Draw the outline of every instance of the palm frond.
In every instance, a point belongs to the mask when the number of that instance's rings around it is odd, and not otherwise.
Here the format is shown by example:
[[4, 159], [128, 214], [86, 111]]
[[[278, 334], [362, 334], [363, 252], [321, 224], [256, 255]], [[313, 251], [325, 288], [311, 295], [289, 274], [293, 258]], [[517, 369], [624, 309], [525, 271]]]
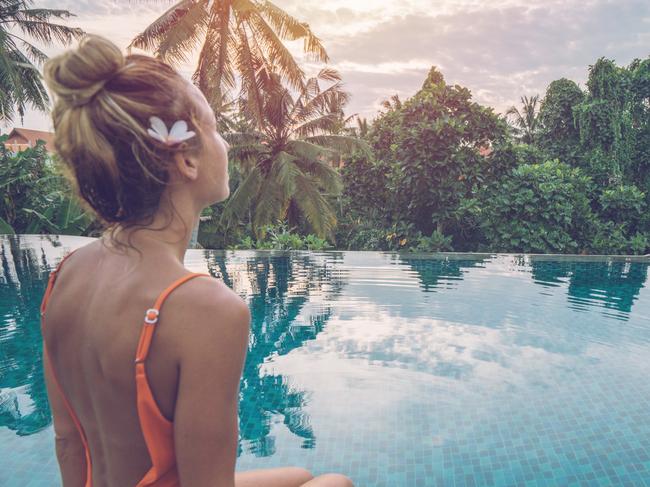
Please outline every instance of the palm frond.
[[328, 163], [321, 159], [314, 159], [300, 158], [295, 161], [295, 165], [297, 165], [303, 173], [310, 175], [321, 191], [330, 195], [339, 195], [343, 188], [342, 181], [339, 173]]
[[287, 142], [287, 151], [301, 159], [310, 160], [318, 160], [322, 158], [326, 158], [331, 157], [337, 154], [335, 150], [312, 143], [305, 140], [291, 140]]
[[331, 235], [336, 223], [336, 216], [331, 206], [312, 178], [306, 175], [296, 175], [295, 180], [296, 193], [301, 196], [293, 200], [315, 232], [319, 237], [324, 238]]
[[246, 172], [256, 165], [258, 160], [262, 159], [268, 155], [268, 146], [261, 143], [259, 137], [250, 134], [230, 133], [225, 137], [230, 145], [230, 149], [228, 153], [229, 159], [239, 164]]
[[40, 74], [37, 69], [30, 61], [16, 46], [12, 39], [6, 38], [3, 44], [2, 55], [0, 55], [0, 85], [11, 95], [4, 100], [10, 99], [13, 107], [4, 113], [5, 119], [11, 120], [16, 112], [23, 117], [28, 102], [38, 110], [46, 111], [49, 99], [41, 80]]
[[335, 150], [340, 153], [350, 153], [356, 150], [358, 150], [364, 153], [369, 154], [371, 150], [367, 142], [361, 139], [354, 137], [342, 135], [317, 135], [304, 138], [305, 141], [309, 142]]
[[181, 12], [177, 8], [175, 21], [169, 24], [164, 37], [160, 40], [155, 53], [162, 59], [171, 64], [174, 64], [188, 61], [188, 54], [195, 48], [199, 41], [205, 34], [207, 29], [208, 18], [204, 3], [198, 2], [187, 6], [186, 10]]
[[339, 121], [339, 113], [328, 113], [326, 114], [312, 119], [293, 128], [292, 133], [299, 137], [307, 137], [330, 132], [334, 130], [337, 126]]
[[[38, 8], [16, 8], [10, 16], [18, 22], [26, 20], [48, 22], [52, 17], [61, 19], [65, 19], [76, 16], [73, 13], [67, 10], [60, 9]], [[20, 2], [12, 1], [11, 3], [15, 5], [26, 6], [28, 2]]]
[[298, 89], [302, 87], [304, 77], [304, 73], [291, 53], [271, 27], [267, 23], [262, 16], [256, 13], [252, 13], [248, 18], [248, 22], [257, 43], [263, 50], [265, 56], [281, 76], [292, 88]]
[[329, 57], [319, 38], [312, 32], [308, 24], [299, 21], [285, 11], [278, 7], [272, 2], [266, 0], [261, 3], [260, 8], [261, 12], [282, 39], [291, 40], [304, 39], [304, 50], [307, 54], [311, 54], [317, 61], [324, 62], [329, 62]]
[[324, 90], [318, 92], [312, 96], [304, 92], [301, 98], [301, 105], [296, 107], [293, 116], [296, 121], [304, 121], [318, 114], [335, 112], [341, 110], [348, 102], [351, 95], [347, 92], [343, 91], [340, 83], [336, 83]]
[[195, 7], [205, 9], [209, 0], [182, 0], [177, 3], [168, 9], [149, 25], [140, 33], [136, 35], [127, 47], [129, 50], [133, 47], [152, 52], [156, 51], [167, 35], [170, 29], [190, 11]]
[[270, 176], [282, 189], [285, 200], [293, 196], [295, 192], [295, 186], [294, 182], [297, 175], [302, 174], [296, 163], [296, 158], [287, 152], [281, 151], [275, 156]]
[[21, 45], [26, 55], [31, 59], [29, 60], [38, 64], [43, 64], [48, 60], [48, 56], [42, 51], [32, 44], [28, 42], [21, 39]]
[[270, 92], [265, 92], [264, 115], [265, 120], [272, 130], [273, 138], [277, 138], [284, 137], [287, 129], [291, 124], [290, 115], [294, 101], [290, 92], [278, 82], [277, 86]]
[[245, 94], [245, 105], [247, 114], [255, 121], [258, 126], [264, 127], [264, 117], [262, 111], [262, 95], [258, 88], [259, 76], [256, 76], [256, 62], [250, 48], [249, 41], [243, 25], [237, 27], [239, 36], [237, 65], [241, 76], [242, 90]]
[[342, 81], [342, 78], [340, 74], [336, 69], [329, 67], [323, 67], [316, 76], [316, 78], [333, 83]]
[[[49, 22], [51, 18], [65, 19], [73, 15], [66, 10], [34, 8], [28, 8], [32, 2], [15, 0], [11, 1], [3, 0], [0, 4], [0, 22], [14, 28], [11, 33], [5, 28], [0, 28], [0, 85], [3, 95], [0, 99], [0, 118], [11, 121], [16, 113], [22, 118], [29, 103], [36, 109], [46, 111], [49, 100], [38, 71], [34, 63], [40, 64], [47, 59], [46, 54], [30, 42], [16, 33], [18, 30], [41, 43], [48, 44], [58, 41], [67, 44], [84, 34], [81, 29]], [[20, 48], [15, 44], [19, 42]]]
[[254, 209], [252, 222], [254, 227], [258, 229], [276, 221], [277, 219], [281, 218], [283, 210], [286, 208], [286, 199], [283, 190], [275, 180], [266, 180], [261, 186]]
[[246, 176], [234, 193], [227, 201], [221, 214], [220, 219], [222, 224], [230, 225], [236, 219], [241, 219], [248, 211], [256, 199], [263, 180], [263, 176], [259, 166], [255, 166]]
[[224, 104], [225, 100], [236, 85], [233, 61], [236, 57], [237, 53], [234, 39], [235, 35], [230, 26], [229, 12], [221, 14], [213, 7], [210, 13], [205, 40], [200, 53], [197, 69], [192, 77], [203, 92], [214, 110], [221, 108]]
[[17, 23], [17, 27], [24, 33], [44, 44], [48, 45], [58, 41], [64, 44], [70, 44], [73, 40], [81, 38], [84, 33], [82, 29], [69, 27], [64, 25], [50, 23], [46, 21], [36, 20], [22, 20]]

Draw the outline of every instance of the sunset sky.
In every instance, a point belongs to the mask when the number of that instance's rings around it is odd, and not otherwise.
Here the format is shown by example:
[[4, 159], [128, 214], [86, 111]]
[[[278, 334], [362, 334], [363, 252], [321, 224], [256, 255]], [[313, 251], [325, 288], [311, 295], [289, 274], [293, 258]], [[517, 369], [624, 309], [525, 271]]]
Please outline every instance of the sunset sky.
[[[331, 58], [331, 64], [341, 72], [346, 88], [353, 96], [346, 112], [373, 118], [381, 102], [397, 92], [403, 99], [418, 91], [431, 65], [437, 66], [450, 84], [460, 84], [470, 89], [474, 100], [501, 113], [514, 104], [520, 107], [520, 96], [539, 94], [541, 99], [549, 82], [565, 76], [584, 87], [588, 66], [604, 55], [620, 65], [626, 65], [636, 57], [644, 58], [650, 55], [650, 3], [646, 0], [403, 0], [399, 1], [379, 0], [348, 1], [342, 0], [275, 0], [276, 4], [299, 19], [308, 23], [323, 42]], [[141, 1], [40, 0], [34, 6], [67, 9], [78, 15], [67, 23], [107, 37], [123, 48], [138, 33], [174, 2], [168, 1]], [[30, 112], [25, 118], [24, 127], [48, 130], [51, 124], [47, 115]], [[193, 61], [177, 68], [189, 77], [195, 65]], [[44, 49], [50, 56], [63, 49], [59, 46]], [[305, 60], [301, 61], [309, 73], [316, 69]], [[298, 44], [291, 48], [300, 53]]]

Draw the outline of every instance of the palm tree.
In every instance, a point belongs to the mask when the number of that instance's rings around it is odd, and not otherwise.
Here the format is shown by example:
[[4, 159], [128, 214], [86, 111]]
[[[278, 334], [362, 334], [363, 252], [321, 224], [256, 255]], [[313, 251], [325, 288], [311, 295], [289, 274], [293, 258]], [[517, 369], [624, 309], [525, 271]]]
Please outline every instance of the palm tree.
[[[366, 147], [358, 138], [336, 134], [339, 127], [343, 108], [350, 96], [342, 89], [340, 75], [332, 68], [324, 68], [313, 78], [306, 80], [302, 89], [296, 94], [282, 84], [280, 76], [266, 72], [262, 81], [267, 87], [261, 94], [260, 106], [262, 117], [261, 129], [251, 124], [249, 130], [231, 133], [227, 136], [231, 145], [231, 158], [242, 172], [242, 181], [225, 206], [221, 218], [222, 223], [229, 225], [249, 215], [255, 236], [262, 236], [266, 225], [285, 217], [292, 226], [304, 218], [316, 234], [322, 237], [330, 236], [336, 222], [335, 212], [326, 196], [340, 194], [341, 186], [339, 174], [332, 166], [341, 152]], [[321, 88], [322, 82], [332, 83], [326, 89]]]
[[67, 45], [84, 34], [83, 30], [50, 22], [50, 19], [65, 19], [73, 15], [70, 11], [39, 8], [31, 8], [33, 0], [0, 0], [0, 122], [11, 122], [17, 112], [22, 122], [27, 104], [31, 104], [36, 110], [47, 111], [49, 100], [47, 93], [41, 81], [41, 77], [37, 66], [45, 62], [49, 57], [23, 36], [27, 36], [44, 44], [51, 44], [54, 40]]
[[535, 142], [538, 131], [538, 120], [539, 120], [537, 107], [538, 101], [538, 94], [530, 98], [524, 96], [520, 99], [523, 106], [522, 112], [512, 105], [506, 112], [504, 118], [513, 117], [514, 121], [512, 125], [515, 136], [519, 138], [522, 143], [531, 144]]
[[381, 107], [389, 111], [393, 110], [397, 110], [401, 108], [402, 106], [402, 102], [398, 94], [393, 94], [390, 98], [385, 100], [381, 102]]
[[187, 55], [202, 41], [198, 64], [192, 78], [203, 92], [217, 114], [221, 113], [223, 105], [228, 103], [234, 90], [239, 85], [255, 121], [260, 124], [263, 118], [262, 109], [263, 88], [262, 79], [268, 79], [271, 72], [277, 72], [289, 87], [298, 90], [303, 88], [304, 73], [282, 41], [304, 39], [304, 51], [319, 61], [327, 62], [329, 58], [320, 40], [312, 32], [307, 24], [299, 21], [268, 0], [181, 0], [164, 13], [141, 33], [135, 37], [129, 46], [154, 51], [156, 56], [171, 64], [187, 61]]
[[[364, 139], [367, 137], [369, 130], [369, 126], [367, 118], [359, 116], [360, 115], [356, 114], [349, 117], [345, 121], [345, 131], [350, 135]], [[356, 126], [347, 124], [353, 120], [356, 121]]]

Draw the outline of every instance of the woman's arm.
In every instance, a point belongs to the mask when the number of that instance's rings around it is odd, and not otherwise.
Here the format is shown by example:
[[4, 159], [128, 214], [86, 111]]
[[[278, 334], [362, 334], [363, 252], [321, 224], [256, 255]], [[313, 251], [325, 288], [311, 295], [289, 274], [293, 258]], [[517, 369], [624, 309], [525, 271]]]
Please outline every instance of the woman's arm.
[[192, 311], [182, 326], [184, 336], [179, 360], [180, 368], [178, 392], [174, 416], [174, 432], [177, 463], [182, 487], [233, 487], [238, 437], [238, 417], [239, 385], [249, 340], [250, 312], [242, 299], [220, 282], [215, 280], [202, 284], [202, 297], [190, 307]]
[[46, 347], [43, 342], [43, 360], [44, 374], [50, 406], [53, 418], [55, 437], [55, 447], [61, 473], [63, 487], [84, 487], [86, 480], [86, 467], [85, 450], [78, 431], [72, 418], [69, 413], [64, 400], [52, 374], [51, 366]]

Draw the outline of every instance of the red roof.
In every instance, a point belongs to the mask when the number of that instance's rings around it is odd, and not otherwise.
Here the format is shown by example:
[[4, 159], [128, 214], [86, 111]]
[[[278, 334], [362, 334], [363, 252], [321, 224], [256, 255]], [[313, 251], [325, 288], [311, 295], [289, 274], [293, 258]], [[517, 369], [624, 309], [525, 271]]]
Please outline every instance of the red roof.
[[45, 141], [45, 147], [48, 152], [54, 152], [54, 133], [52, 132], [30, 129], [16, 127], [12, 129], [7, 140], [5, 141], [5, 145], [14, 150], [21, 150], [28, 147], [32, 147], [36, 145], [37, 140], [41, 140]]

